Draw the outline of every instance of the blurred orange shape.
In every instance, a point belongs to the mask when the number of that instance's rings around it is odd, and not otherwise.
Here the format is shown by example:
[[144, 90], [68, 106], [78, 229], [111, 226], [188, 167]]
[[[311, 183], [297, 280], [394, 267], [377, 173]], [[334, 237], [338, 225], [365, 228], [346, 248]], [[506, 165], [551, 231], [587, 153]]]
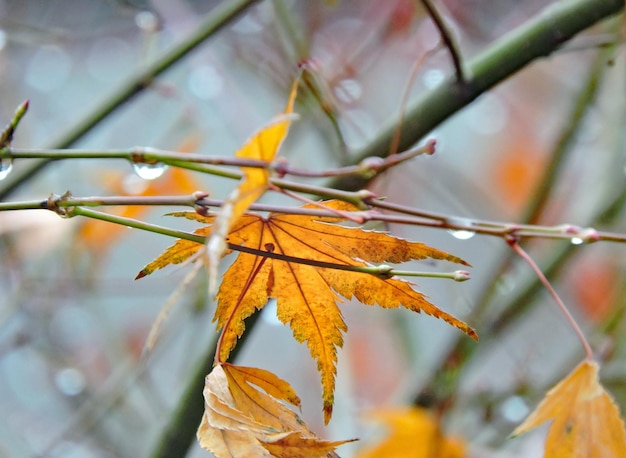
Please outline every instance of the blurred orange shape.
[[393, 408], [374, 411], [367, 417], [389, 428], [389, 435], [380, 443], [363, 450], [357, 454], [357, 458], [375, 458], [382, 457], [405, 458], [462, 458], [466, 456], [466, 445], [461, 439], [445, 436], [442, 432], [438, 421], [426, 410], [415, 407], [407, 407], [403, 408]]

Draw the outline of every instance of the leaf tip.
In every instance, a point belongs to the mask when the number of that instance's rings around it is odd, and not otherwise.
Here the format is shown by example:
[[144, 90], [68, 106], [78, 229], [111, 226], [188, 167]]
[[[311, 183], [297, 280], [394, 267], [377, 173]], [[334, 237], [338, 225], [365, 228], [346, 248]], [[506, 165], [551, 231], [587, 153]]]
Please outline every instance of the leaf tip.
[[324, 423], [326, 426], [329, 423], [332, 416], [333, 408], [333, 406], [332, 402], [325, 402], [323, 407]]
[[149, 272], [144, 269], [138, 273], [134, 279], [135, 280], [141, 279], [142, 278], [148, 275], [149, 275], [150, 272]]

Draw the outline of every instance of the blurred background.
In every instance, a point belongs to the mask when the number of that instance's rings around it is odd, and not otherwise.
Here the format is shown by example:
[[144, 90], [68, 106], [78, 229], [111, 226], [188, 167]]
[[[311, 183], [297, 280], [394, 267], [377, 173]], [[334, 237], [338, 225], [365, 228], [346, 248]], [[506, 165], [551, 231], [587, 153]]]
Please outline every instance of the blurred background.
[[[140, 359], [151, 326], [164, 304], [184, 279], [190, 267], [173, 267], [136, 282], [137, 272], [173, 242], [165, 237], [96, 221], [65, 219], [46, 211], [0, 211], [0, 457], [152, 457], [192, 375], [216, 337], [205, 281], [198, 277], [183, 292], [166, 320], [158, 343], [147, 359]], [[320, 170], [348, 163], [380, 135], [381, 127], [398, 119], [404, 106], [436, 87], [454, 70], [447, 50], [438, 47], [439, 33], [418, 1], [344, 1], [263, 0], [246, 9], [71, 146], [98, 149], [144, 146], [225, 156], [232, 155], [250, 135], [281, 111], [300, 62], [309, 63], [313, 85], [301, 88], [296, 108], [300, 115], [280, 153], [293, 166]], [[352, 456], [385, 435], [364, 417], [371, 409], [415, 403], [442, 413], [442, 429], [464, 440], [472, 457], [513, 457], [540, 456], [545, 429], [514, 440], [504, 439], [541, 399], [544, 390], [571, 370], [582, 355], [578, 341], [547, 295], [537, 287], [527, 265], [507, 258], [509, 249], [501, 239], [416, 227], [376, 227], [456, 254], [473, 264], [471, 282], [419, 279], [418, 286], [439, 307], [470, 323], [482, 339], [477, 345], [435, 318], [346, 302], [341, 306], [349, 329], [339, 358], [335, 414], [328, 428], [322, 427], [320, 378], [305, 346], [297, 344], [268, 304], [238, 356], [237, 363], [268, 369], [290, 382], [303, 399], [303, 417], [319, 435], [332, 439], [362, 438], [360, 442], [340, 447], [341, 456]], [[538, 61], [484, 95], [427, 136], [437, 140], [437, 154], [416, 159], [376, 179], [369, 189], [393, 202], [468, 219], [522, 222], [544, 191], [545, 201], [531, 219], [538, 224], [566, 223], [625, 233], [625, 63], [623, 49], [600, 46], [622, 37], [616, 21], [593, 28], [546, 59]], [[88, 115], [108, 103], [120, 87], [175, 46], [188, 40], [222, 2], [183, 0], [20, 0], [0, 0], [0, 121], [6, 124], [21, 101], [30, 99], [30, 107], [13, 140], [14, 147], [41, 148], [55, 145]], [[531, 254], [550, 274], [558, 290], [587, 333], [603, 365], [603, 382], [624, 411], [626, 405], [625, 246], [608, 243], [578, 246], [578, 241], [540, 240], [526, 245]], [[8, 193], [3, 201], [43, 199], [70, 190], [74, 196], [187, 195], [199, 189], [222, 199], [235, 184], [232, 180], [169, 169], [153, 180], [144, 180], [123, 160], [69, 160], [52, 163]], [[458, 40], [463, 59], [471, 59], [507, 32], [542, 11], [548, 0], [444, 1], [437, 3]], [[104, 211], [191, 231], [195, 225], [162, 216], [178, 208], [104, 208]], [[16, 160], [0, 191], [32, 164]], [[403, 270], [452, 270], [450, 265], [410, 263]], [[268, 192], [264, 203], [298, 204]], [[211, 456], [194, 443], [186, 457]], [[577, 109], [585, 114], [577, 125], [572, 119]]]

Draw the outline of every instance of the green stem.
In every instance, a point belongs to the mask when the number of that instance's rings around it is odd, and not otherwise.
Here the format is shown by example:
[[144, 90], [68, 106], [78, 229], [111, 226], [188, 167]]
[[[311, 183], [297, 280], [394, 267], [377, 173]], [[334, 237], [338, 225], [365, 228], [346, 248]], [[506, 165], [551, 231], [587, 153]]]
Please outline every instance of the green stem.
[[[135, 164], [154, 164], [159, 163], [193, 170], [225, 177], [241, 178], [243, 173], [228, 171], [215, 167], [207, 167], [206, 165], [214, 165], [233, 166], [243, 168], [260, 168], [278, 171], [282, 175], [287, 175], [314, 178], [348, 175], [359, 175], [372, 177], [415, 157], [424, 154], [433, 155], [435, 142], [432, 141], [421, 147], [414, 148], [384, 159], [372, 160], [368, 158], [356, 165], [317, 171], [313, 171], [306, 169], [293, 168], [283, 161], [269, 162], [257, 159], [250, 159], [230, 156], [226, 157], [161, 150], [149, 147], [136, 147], [128, 149], [42, 149], [0, 148], [0, 160], [7, 158], [12, 160], [19, 159], [46, 159], [52, 161], [76, 159], [123, 159]], [[202, 167], [197, 166], [202, 163]]]
[[[405, 271], [396, 270], [387, 265], [371, 266], [347, 265], [314, 260], [256, 249], [236, 244], [228, 243], [228, 249], [282, 261], [308, 265], [315, 267], [363, 273], [388, 278], [394, 276], [406, 276], [451, 279], [457, 281], [464, 281], [469, 279], [469, 273], [464, 271], [446, 272], [427, 272]], [[109, 214], [80, 207], [74, 207], [67, 212], [67, 216], [81, 216], [108, 222], [175, 238], [195, 242], [202, 245], [206, 243], [207, 238], [183, 231], [176, 230], [153, 224], [129, 218]]]
[[[198, 28], [190, 37], [133, 77], [111, 94], [103, 104], [97, 107], [89, 114], [84, 116], [78, 123], [52, 144], [54, 149], [68, 148], [88, 133], [93, 128], [127, 102], [150, 86], [154, 78], [158, 76], [170, 68], [216, 32], [225, 26], [249, 6], [257, 2], [259, 0], [225, 0], [212, 10]], [[22, 170], [13, 172], [11, 176], [7, 178], [0, 189], [0, 200], [4, 199], [11, 193], [34, 176], [50, 163], [50, 159], [42, 159]]]
[[[8, 146], [11, 142], [13, 138], [14, 133], [19, 123], [22, 118], [26, 113], [28, 109], [29, 103], [29, 99], [20, 104], [17, 108], [12, 119], [0, 134], [0, 148], [4, 148]], [[0, 154], [0, 164], [2, 159]]]
[[74, 207], [68, 211], [68, 216], [82, 216], [112, 223], [159, 234], [167, 236], [192, 241], [202, 245], [206, 242], [206, 238], [201, 236], [182, 231], [176, 230], [153, 224], [129, 218], [109, 214], [80, 207]]
[[[400, 138], [399, 149], [404, 150], [415, 144], [438, 125], [469, 104], [488, 89], [501, 82], [536, 59], [548, 56], [575, 35], [599, 21], [624, 10], [624, 0], [570, 0], [568, 1], [554, 2], [535, 18], [529, 20], [500, 39], [477, 57], [466, 63], [465, 81], [460, 81], [453, 75], [411, 105], [404, 120], [404, 128]], [[395, 122], [385, 127], [377, 136], [375, 140], [356, 154], [356, 163], [369, 156], [384, 156], [388, 154], [389, 148], [395, 129]], [[344, 189], [360, 189], [366, 186], [367, 180], [355, 177], [342, 177], [331, 181], [329, 187]]]

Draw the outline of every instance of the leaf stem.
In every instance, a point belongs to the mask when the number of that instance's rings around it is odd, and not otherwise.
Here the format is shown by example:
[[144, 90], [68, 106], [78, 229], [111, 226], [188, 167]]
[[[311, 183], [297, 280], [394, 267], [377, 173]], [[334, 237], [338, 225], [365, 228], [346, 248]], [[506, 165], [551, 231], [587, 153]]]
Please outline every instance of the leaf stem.
[[507, 242], [514, 252], [520, 257], [529, 265], [545, 288], [550, 294], [565, 317], [567, 321], [576, 334], [583, 347], [588, 360], [593, 360], [593, 352], [590, 345], [581, 329], [544, 274], [534, 261], [520, 245], [515, 237], [509, 237]]
[[[396, 270], [387, 265], [374, 266], [366, 265], [361, 266], [332, 263], [297, 257], [248, 247], [231, 243], [227, 243], [228, 249], [246, 253], [265, 258], [277, 259], [281, 261], [309, 265], [314, 267], [348, 271], [369, 274], [387, 278], [394, 276], [407, 276], [451, 279], [457, 281], [464, 281], [470, 278], [466, 271], [456, 271], [447, 273], [404, 271]], [[66, 216], [81, 216], [104, 221], [128, 227], [195, 242], [201, 245], [205, 245], [208, 238], [183, 231], [176, 230], [130, 218], [118, 216], [81, 207], [73, 207]]]

